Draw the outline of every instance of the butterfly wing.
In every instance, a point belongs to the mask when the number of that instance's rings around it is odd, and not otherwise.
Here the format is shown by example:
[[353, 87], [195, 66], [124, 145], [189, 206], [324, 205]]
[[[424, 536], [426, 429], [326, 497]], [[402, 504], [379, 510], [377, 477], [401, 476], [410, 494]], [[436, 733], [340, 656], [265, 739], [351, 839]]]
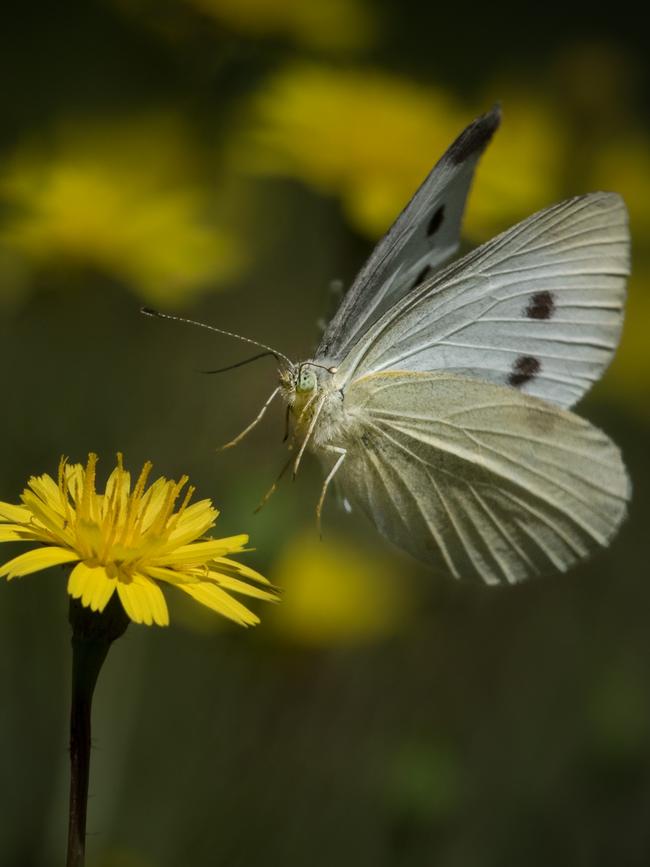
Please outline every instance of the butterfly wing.
[[624, 517], [630, 486], [618, 448], [603, 433], [578, 416], [511, 389], [450, 374], [390, 373], [366, 376], [350, 384], [344, 401], [350, 420], [348, 451], [337, 478], [346, 497], [360, 506], [383, 535], [424, 562], [459, 578], [479, 578], [490, 584], [518, 582], [530, 576], [555, 570], [563, 571], [610, 541]]
[[430, 173], [391, 228], [378, 245], [346, 294], [337, 312], [325, 330], [315, 357], [341, 360], [361, 333], [387, 309], [430, 274], [435, 267], [450, 257], [458, 248], [462, 216], [476, 165], [500, 122], [500, 109], [496, 107], [468, 126], [449, 148]]
[[359, 341], [340, 368], [347, 377], [389, 370], [443, 370], [515, 387], [564, 407], [572, 406], [601, 375], [614, 354], [621, 333], [626, 278], [629, 273], [629, 233], [625, 206], [620, 196], [610, 193], [594, 193], [557, 204], [536, 214], [449, 266], [393, 307]]

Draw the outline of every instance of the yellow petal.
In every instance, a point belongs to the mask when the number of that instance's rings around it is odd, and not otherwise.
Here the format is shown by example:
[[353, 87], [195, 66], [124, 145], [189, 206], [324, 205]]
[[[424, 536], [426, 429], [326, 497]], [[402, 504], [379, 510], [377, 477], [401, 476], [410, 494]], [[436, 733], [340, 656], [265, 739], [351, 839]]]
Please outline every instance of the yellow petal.
[[36, 549], [22, 554], [12, 559], [0, 568], [0, 577], [6, 576], [9, 581], [15, 577], [23, 576], [53, 566], [75, 561], [79, 559], [79, 554], [60, 547], [51, 546]]
[[[212, 539], [182, 546], [173, 551], [173, 561], [179, 563], [204, 563], [208, 560], [230, 553], [241, 551], [248, 542], [248, 537], [245, 533], [240, 535], [219, 539]], [[168, 562], [170, 558], [169, 553], [159, 558], [153, 558], [151, 562]]]
[[7, 541], [37, 541], [42, 538], [44, 531], [38, 532], [26, 527], [22, 524], [0, 524], [0, 542]]
[[102, 611], [112, 596], [118, 580], [109, 578], [105, 568], [101, 566], [92, 567], [80, 561], [72, 571], [68, 583], [68, 593], [74, 598], [80, 598], [83, 605], [94, 611]]
[[32, 517], [31, 511], [22, 506], [1, 502], [0, 503], [0, 520], [6, 521], [10, 521], [18, 523], [28, 523]]
[[25, 490], [22, 496], [23, 501], [29, 509], [33, 520], [34, 517], [49, 529], [59, 533], [65, 527], [66, 519], [61, 509], [57, 510], [49, 503], [43, 502], [32, 490]]
[[209, 500], [204, 500], [187, 507], [181, 516], [178, 524], [169, 537], [169, 543], [173, 543], [174, 547], [183, 545], [202, 536], [214, 526], [218, 511], [212, 507]]
[[40, 476], [31, 477], [28, 483], [29, 487], [42, 501], [47, 503], [52, 507], [58, 510], [61, 508], [61, 495], [57, 484], [47, 473]]
[[184, 584], [177, 585], [179, 589], [185, 592], [198, 602], [241, 625], [247, 626], [259, 623], [259, 618], [251, 612], [243, 605], [213, 584], [205, 582], [200, 583]]
[[144, 496], [141, 506], [140, 522], [143, 530], [149, 529], [154, 522], [165, 505], [167, 501], [167, 494], [169, 489], [174, 483], [162, 477], [160, 477], [149, 487]]
[[279, 598], [276, 593], [267, 591], [232, 577], [214, 571], [210, 571], [207, 576], [222, 588], [248, 596], [274, 602], [278, 602]]
[[107, 481], [105, 492], [102, 501], [100, 515], [104, 518], [110, 508], [115, 513], [123, 515], [130, 490], [130, 474], [118, 465], [111, 473]]
[[118, 580], [117, 587], [120, 600], [129, 618], [134, 622], [149, 625], [155, 624], [162, 626], [169, 625], [169, 618], [167, 606], [161, 590], [154, 582], [144, 576], [134, 575], [130, 582]]
[[262, 575], [244, 564], [229, 559], [224, 557], [214, 557], [213, 562], [226, 571], [245, 577], [262, 584], [270, 586], [270, 582]]
[[11, 541], [16, 541], [21, 540], [21, 536], [15, 529], [5, 526], [0, 526], [0, 542]]
[[80, 464], [71, 465], [67, 464], [65, 470], [65, 479], [67, 488], [76, 504], [81, 500], [83, 490], [85, 475], [85, 468]]
[[145, 573], [148, 577], [174, 585], [178, 584], [193, 583], [199, 583], [205, 579], [206, 574], [205, 570], [201, 570], [200, 575], [194, 572], [147, 565]]
[[105, 488], [105, 494], [109, 499], [115, 495], [114, 492], [115, 487], [118, 486], [121, 494], [128, 496], [131, 486], [131, 479], [130, 472], [118, 465], [111, 472], [107, 480]]

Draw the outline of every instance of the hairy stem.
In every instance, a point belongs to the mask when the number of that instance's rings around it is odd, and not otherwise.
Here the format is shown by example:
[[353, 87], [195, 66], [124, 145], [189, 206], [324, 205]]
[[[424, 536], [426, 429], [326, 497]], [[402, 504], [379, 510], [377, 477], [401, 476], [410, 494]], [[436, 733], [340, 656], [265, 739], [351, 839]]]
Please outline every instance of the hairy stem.
[[86, 820], [90, 764], [92, 700], [98, 676], [112, 642], [126, 631], [129, 620], [115, 594], [103, 612], [97, 613], [83, 607], [78, 600], [70, 599], [69, 617], [72, 628], [72, 686], [70, 728], [70, 758], [71, 768], [67, 854], [66, 867], [83, 867], [85, 860]]

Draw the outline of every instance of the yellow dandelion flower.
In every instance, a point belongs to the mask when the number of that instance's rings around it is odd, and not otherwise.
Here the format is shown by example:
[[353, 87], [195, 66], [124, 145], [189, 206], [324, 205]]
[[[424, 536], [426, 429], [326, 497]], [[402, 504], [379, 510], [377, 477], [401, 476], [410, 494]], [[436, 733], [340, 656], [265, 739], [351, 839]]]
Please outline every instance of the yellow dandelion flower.
[[148, 486], [152, 463], [146, 462], [134, 486], [120, 454], [103, 493], [96, 492], [96, 454], [90, 454], [86, 466], [69, 464], [62, 458], [57, 481], [47, 474], [30, 478], [19, 505], [0, 502], [0, 541], [31, 541], [45, 545], [15, 557], [0, 567], [0, 576], [9, 580], [56, 565], [71, 564], [67, 593], [92, 610], [102, 612], [116, 591], [128, 618], [137, 623], [164, 625], [169, 624], [168, 608], [159, 584], [172, 584], [201, 604], [244, 626], [258, 623], [260, 619], [230, 595], [230, 591], [272, 602], [277, 598], [264, 576], [227, 556], [245, 550], [249, 537], [243, 534], [216, 540], [204, 535], [214, 525], [218, 512], [207, 499], [190, 504], [194, 491], [185, 475], [177, 482], [161, 477]]

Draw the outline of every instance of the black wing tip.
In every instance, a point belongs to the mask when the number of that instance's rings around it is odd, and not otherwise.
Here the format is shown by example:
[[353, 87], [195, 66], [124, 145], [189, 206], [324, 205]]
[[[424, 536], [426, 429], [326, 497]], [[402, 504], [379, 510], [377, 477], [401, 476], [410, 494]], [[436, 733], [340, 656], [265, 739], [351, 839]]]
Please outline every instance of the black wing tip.
[[453, 165], [459, 165], [473, 157], [478, 157], [486, 148], [500, 124], [502, 115], [500, 103], [498, 101], [489, 111], [475, 119], [458, 137], [449, 148], [445, 156]]

